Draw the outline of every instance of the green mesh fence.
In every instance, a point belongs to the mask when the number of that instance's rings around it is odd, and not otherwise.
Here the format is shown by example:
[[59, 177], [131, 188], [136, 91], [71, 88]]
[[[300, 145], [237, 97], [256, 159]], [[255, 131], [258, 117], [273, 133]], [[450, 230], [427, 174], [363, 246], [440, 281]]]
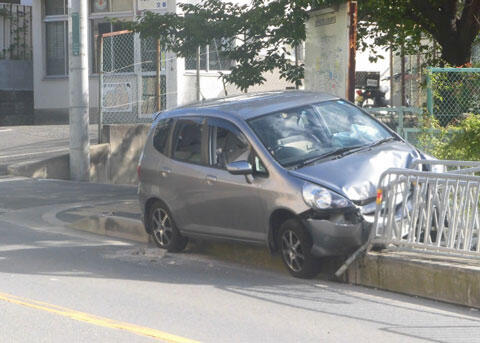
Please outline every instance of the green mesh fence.
[[427, 77], [427, 104], [428, 110], [439, 122], [443, 127], [461, 118], [466, 114], [471, 113], [480, 114], [480, 68], [428, 68]]

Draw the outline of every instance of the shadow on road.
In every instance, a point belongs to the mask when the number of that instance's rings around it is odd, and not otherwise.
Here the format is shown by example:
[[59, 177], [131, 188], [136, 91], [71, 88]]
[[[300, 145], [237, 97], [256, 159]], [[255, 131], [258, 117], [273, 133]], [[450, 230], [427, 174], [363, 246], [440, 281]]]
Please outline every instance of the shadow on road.
[[[192, 253], [174, 254], [165, 254], [159, 249], [133, 244], [107, 240], [99, 237], [98, 241], [91, 239], [77, 238], [61, 234], [38, 231], [0, 221], [0, 273], [16, 273], [20, 274], [77, 277], [145, 281], [176, 285], [188, 284], [193, 285], [210, 285], [229, 293], [258, 300], [259, 303], [266, 302], [314, 313], [320, 313], [342, 318], [348, 318], [380, 325], [382, 330], [407, 337], [424, 339], [434, 342], [452, 342], [462, 337], [469, 338], [477, 337], [480, 332], [480, 318], [466, 312], [464, 308], [420, 300], [395, 294], [328, 282], [294, 279], [280, 273], [249, 268], [210, 260]], [[385, 311], [386, 306], [393, 311]]]

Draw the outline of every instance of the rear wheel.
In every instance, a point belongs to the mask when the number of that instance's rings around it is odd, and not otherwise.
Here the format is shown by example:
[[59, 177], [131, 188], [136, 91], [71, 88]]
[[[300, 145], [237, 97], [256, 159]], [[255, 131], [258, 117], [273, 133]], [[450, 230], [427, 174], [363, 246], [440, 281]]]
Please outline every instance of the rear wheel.
[[317, 259], [311, 255], [312, 240], [309, 234], [301, 223], [295, 219], [289, 219], [282, 224], [278, 233], [278, 243], [283, 261], [288, 270], [294, 277], [303, 278], [313, 278], [317, 273]]
[[152, 238], [158, 247], [165, 249], [170, 252], [177, 252], [181, 251], [185, 248], [188, 241], [187, 239], [181, 235], [167, 207], [162, 202], [158, 201], [152, 205], [149, 214], [149, 224]]

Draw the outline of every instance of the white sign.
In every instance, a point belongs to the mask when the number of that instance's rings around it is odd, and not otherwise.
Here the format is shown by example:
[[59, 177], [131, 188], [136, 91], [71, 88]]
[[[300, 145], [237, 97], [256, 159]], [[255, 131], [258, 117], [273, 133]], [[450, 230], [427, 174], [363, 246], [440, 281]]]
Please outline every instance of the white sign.
[[322, 9], [312, 13], [307, 23], [307, 37], [305, 45], [305, 89], [329, 93], [343, 98], [347, 98], [348, 67], [349, 49], [349, 25], [348, 4], [340, 4], [337, 8]]
[[102, 108], [103, 112], [132, 112], [132, 86], [130, 82], [123, 82], [119, 83], [104, 83], [103, 86]]
[[366, 86], [369, 87], [378, 87], [378, 80], [374, 79], [367, 79], [366, 82]]
[[166, 0], [137, 0], [138, 8], [139, 11], [147, 10], [152, 11], [166, 11], [168, 7], [168, 1]]

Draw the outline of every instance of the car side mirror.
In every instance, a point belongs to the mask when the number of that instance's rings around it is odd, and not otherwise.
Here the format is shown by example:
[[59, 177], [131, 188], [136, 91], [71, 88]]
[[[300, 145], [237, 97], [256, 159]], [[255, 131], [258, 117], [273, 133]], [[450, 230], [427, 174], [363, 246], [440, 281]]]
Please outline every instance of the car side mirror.
[[236, 161], [234, 162], [228, 163], [226, 166], [227, 171], [233, 175], [246, 175], [251, 174], [253, 173], [253, 169], [251, 164], [247, 161]]

